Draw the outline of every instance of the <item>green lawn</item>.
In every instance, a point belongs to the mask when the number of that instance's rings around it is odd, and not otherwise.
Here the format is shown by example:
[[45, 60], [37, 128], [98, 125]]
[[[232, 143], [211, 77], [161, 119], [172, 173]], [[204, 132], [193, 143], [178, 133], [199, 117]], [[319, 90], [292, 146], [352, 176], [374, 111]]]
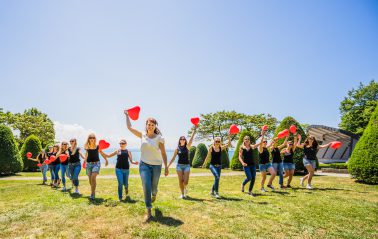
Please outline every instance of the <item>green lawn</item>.
[[[318, 189], [310, 191], [301, 188], [260, 194], [254, 198], [240, 192], [239, 188], [244, 176], [229, 176], [221, 178], [220, 193], [223, 198], [217, 200], [210, 197], [209, 193], [213, 177], [192, 177], [189, 186], [190, 199], [184, 200], [178, 199], [179, 194], [176, 178], [161, 178], [158, 197], [154, 207], [155, 220], [148, 224], [142, 224], [142, 218], [145, 211], [140, 178], [130, 178], [130, 199], [123, 203], [117, 202], [116, 180], [102, 179], [98, 181], [97, 199], [92, 204], [87, 197], [90, 192], [87, 180], [81, 180], [82, 197], [78, 197], [39, 184], [39, 181], [0, 181], [0, 238], [119, 238], [289, 238], [377, 238], [378, 212], [378, 186], [358, 184], [351, 179], [322, 176], [315, 177], [314, 184]], [[298, 187], [299, 177], [295, 177], [293, 186]], [[260, 177], [259, 175], [254, 188], [258, 188]]]

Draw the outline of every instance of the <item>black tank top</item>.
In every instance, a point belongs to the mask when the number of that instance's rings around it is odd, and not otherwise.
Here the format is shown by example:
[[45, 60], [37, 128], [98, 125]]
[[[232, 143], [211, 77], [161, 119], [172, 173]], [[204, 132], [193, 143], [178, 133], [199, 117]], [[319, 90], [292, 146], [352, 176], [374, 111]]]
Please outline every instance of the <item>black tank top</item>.
[[178, 164], [189, 164], [189, 151], [186, 146], [178, 146], [177, 150], [179, 159], [178, 160]]
[[68, 150], [64, 152], [61, 153], [63, 154], [67, 154], [68, 156], [68, 158], [63, 162], [61, 162], [61, 165], [68, 165], [68, 163], [70, 159], [69, 158], [69, 154]]
[[309, 147], [305, 146], [304, 149], [305, 158], [309, 160], [315, 160], [317, 159], [316, 155], [317, 153], [317, 149], [313, 147]]
[[99, 152], [98, 147], [97, 145], [96, 149], [87, 149], [88, 156], [87, 158], [87, 162], [91, 162], [91, 163], [95, 162], [99, 162], [100, 161], [99, 156]]
[[272, 155], [272, 162], [275, 163], [282, 163], [281, 153], [280, 152], [279, 147], [278, 149], [277, 147], [273, 149], [271, 153]]
[[80, 152], [79, 154], [80, 148], [76, 148], [76, 150], [75, 154], [71, 154], [74, 152], [70, 149], [68, 150], [69, 152], [69, 163], [71, 163], [71, 164], [80, 162]]
[[129, 156], [127, 148], [126, 150], [121, 150], [118, 152], [117, 159], [116, 168], [121, 169], [129, 169], [130, 167], [129, 160]]
[[47, 156], [46, 152], [45, 154], [39, 154], [38, 158], [38, 162], [42, 164], [47, 157]]
[[219, 152], [216, 152], [214, 148], [215, 147], [212, 147], [211, 158], [211, 164], [214, 165], [221, 165], [221, 152], [222, 154], [221, 150], [222, 151], [220, 148]]
[[269, 163], [269, 153], [268, 149], [264, 147], [263, 150], [263, 152], [258, 154], [260, 155], [259, 156], [260, 160], [259, 164], [265, 164]]
[[50, 157], [53, 156], [57, 158], [55, 160], [55, 161], [49, 164], [53, 165], [57, 165], [60, 164], [60, 161], [58, 157], [56, 157], [56, 156], [57, 153], [51, 153]]
[[287, 163], [294, 163], [293, 160], [294, 153], [292, 148], [291, 150], [290, 148], [290, 153], [287, 153], [287, 151], [285, 151], [284, 156], [284, 161], [282, 162]]
[[248, 166], [252, 166], [255, 165], [253, 150], [251, 147], [248, 151], [246, 148], [242, 148], [242, 152], [243, 160]]

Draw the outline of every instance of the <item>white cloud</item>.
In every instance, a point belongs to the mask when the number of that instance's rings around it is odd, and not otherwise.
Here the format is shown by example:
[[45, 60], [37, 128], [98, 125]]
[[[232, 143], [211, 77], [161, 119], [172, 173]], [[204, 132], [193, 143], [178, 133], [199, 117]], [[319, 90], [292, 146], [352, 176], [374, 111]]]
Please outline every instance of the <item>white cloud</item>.
[[78, 142], [78, 145], [83, 145], [87, 138], [90, 133], [96, 133], [96, 132], [90, 129], [86, 129], [82, 126], [78, 124], [65, 124], [58, 121], [54, 121], [55, 136], [55, 140], [59, 142], [64, 141], [68, 141], [72, 138], [76, 138]]

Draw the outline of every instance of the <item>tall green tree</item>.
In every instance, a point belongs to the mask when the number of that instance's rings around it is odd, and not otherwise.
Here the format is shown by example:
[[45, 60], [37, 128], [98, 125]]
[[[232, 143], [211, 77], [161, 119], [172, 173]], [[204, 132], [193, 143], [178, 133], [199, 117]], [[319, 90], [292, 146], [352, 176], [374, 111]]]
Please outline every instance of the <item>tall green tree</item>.
[[24, 167], [23, 166], [23, 171], [29, 171], [27, 172], [33, 171], [37, 171], [38, 167], [37, 166], [37, 162], [28, 159], [26, 155], [30, 151], [35, 159], [42, 149], [41, 143], [39, 139], [34, 135], [29, 135], [31, 136], [27, 137], [20, 151], [21, 157], [23, 161]]
[[42, 147], [45, 147], [46, 145], [54, 143], [55, 135], [54, 125], [47, 115], [36, 108], [32, 108], [26, 110], [22, 113], [13, 114], [9, 112], [4, 113], [0, 111], [0, 123], [4, 123], [13, 129], [19, 132], [19, 135], [15, 136], [16, 140], [19, 145], [23, 145], [24, 142], [28, 136], [33, 135], [37, 136], [41, 141]]
[[23, 169], [23, 162], [20, 156], [20, 154], [18, 148], [17, 143], [14, 138], [13, 134], [9, 127], [6, 126], [2, 124], [0, 124], [0, 175], [3, 174], [13, 174], [19, 172]]
[[358, 135], [362, 135], [377, 104], [378, 100], [378, 83], [373, 80], [366, 86], [361, 83], [357, 89], [353, 89], [349, 91], [347, 97], [346, 96], [340, 105], [341, 122], [339, 125], [340, 128], [349, 131]]

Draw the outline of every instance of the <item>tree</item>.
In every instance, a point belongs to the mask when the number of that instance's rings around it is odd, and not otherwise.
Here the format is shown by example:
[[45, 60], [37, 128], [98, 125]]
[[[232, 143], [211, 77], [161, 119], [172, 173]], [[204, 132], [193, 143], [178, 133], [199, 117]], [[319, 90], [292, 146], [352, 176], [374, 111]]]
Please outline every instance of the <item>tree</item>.
[[[232, 170], [242, 170], [243, 168], [243, 167], [239, 160], [239, 154], [240, 146], [242, 145], [244, 137], [247, 136], [249, 136], [251, 141], [249, 141], [253, 144], [255, 143], [255, 139], [253, 135], [254, 134], [247, 130], [243, 130], [240, 134], [240, 136], [237, 144], [236, 149], [232, 158], [230, 167], [231, 167]], [[258, 157], [259, 157], [257, 148], [256, 150], [255, 148], [253, 153], [256, 165], [258, 164]]]
[[23, 167], [23, 163], [20, 156], [17, 144], [12, 133], [12, 132], [9, 127], [0, 124], [0, 174], [13, 174], [21, 171]]
[[197, 145], [195, 153], [192, 164], [193, 168], [197, 168], [202, 167], [203, 164], [208, 152], [206, 145], [202, 143], [201, 143]]
[[49, 119], [47, 115], [35, 108], [31, 108], [24, 111], [24, 113], [19, 113], [13, 114], [9, 112], [5, 113], [0, 113], [0, 123], [5, 123], [13, 129], [19, 131], [19, 136], [16, 136], [16, 139], [19, 145], [23, 145], [24, 142], [27, 137], [33, 134], [37, 136], [41, 141], [43, 148], [48, 144], [54, 143], [55, 136], [55, 132], [53, 122]]
[[192, 164], [194, 157], [196, 149], [196, 147], [195, 146], [191, 146], [189, 152], [189, 156], [190, 166], [192, 166]]
[[[292, 117], [288, 116], [282, 120], [280, 124], [276, 129], [274, 136], [275, 137], [277, 136], [279, 132], [285, 129], [289, 129], [291, 125], [295, 125], [297, 128], [297, 133], [301, 135], [302, 139], [302, 143], [306, 138], [306, 135], [300, 124]], [[293, 160], [295, 164], [295, 171], [304, 171], [305, 169], [304, 165], [303, 164], [303, 149], [297, 148], [294, 154]], [[281, 144], [284, 142], [284, 138], [283, 138], [277, 141], [279, 146]], [[292, 134], [290, 134], [289, 139], [289, 140], [293, 141], [294, 139]]]
[[29, 135], [31, 136], [27, 137], [21, 149], [21, 155], [24, 165], [23, 171], [37, 171], [38, 167], [37, 166], [37, 162], [27, 159], [27, 155], [26, 157], [27, 152], [31, 152], [34, 158], [37, 156], [42, 149], [41, 143], [39, 139], [34, 135]]
[[377, 104], [378, 100], [378, 83], [373, 80], [366, 86], [361, 83], [357, 89], [353, 89], [348, 92], [348, 96], [344, 98], [340, 105], [341, 122], [339, 125], [340, 128], [349, 131], [358, 135], [362, 135]]
[[354, 149], [350, 159], [348, 162], [348, 170], [351, 175], [361, 182], [372, 184], [378, 184], [378, 106], [377, 106], [371, 117], [371, 118], [362, 136], [357, 143]]

